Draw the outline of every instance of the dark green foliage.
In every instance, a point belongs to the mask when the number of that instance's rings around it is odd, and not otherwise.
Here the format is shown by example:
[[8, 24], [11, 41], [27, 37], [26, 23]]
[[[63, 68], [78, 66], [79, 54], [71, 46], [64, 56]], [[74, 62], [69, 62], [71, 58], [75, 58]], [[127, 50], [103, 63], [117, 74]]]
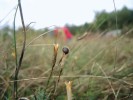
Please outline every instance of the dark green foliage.
[[[41, 91], [38, 91], [36, 96], [37, 100], [49, 100], [45, 94], [44, 95], [44, 90], [39, 90]], [[34, 100], [35, 100], [35, 99], [34, 98]]]
[[[107, 12], [104, 10], [101, 12], [96, 12], [95, 18], [93, 22], [91, 23], [86, 23], [82, 25], [78, 26], [72, 25], [66, 25], [68, 28], [69, 26], [69, 28], [73, 35], [74, 34], [82, 34], [87, 31], [94, 31], [92, 32], [100, 31], [111, 30], [115, 30], [116, 28], [116, 21], [117, 21], [117, 25], [119, 27], [117, 27], [118, 29], [122, 29], [123, 31], [124, 32], [125, 32], [130, 29], [133, 25], [133, 10], [131, 10], [126, 7], [123, 8], [123, 9], [116, 11], [118, 12], [113, 11], [111, 12]], [[116, 16], [117, 14], [117, 18]]]
[[[109, 29], [114, 29], [116, 28], [115, 24], [116, 26], [116, 19], [117, 21], [117, 25], [119, 29], [124, 29], [122, 28], [126, 27], [130, 25], [133, 25], [133, 10], [127, 9], [129, 8], [124, 7], [123, 9], [116, 12], [113, 12], [115, 11], [109, 13], [105, 11], [100, 12], [96, 13], [95, 22], [98, 28], [98, 29], [103, 31], [107, 29], [111, 30]], [[117, 18], [116, 16], [117, 14]]]

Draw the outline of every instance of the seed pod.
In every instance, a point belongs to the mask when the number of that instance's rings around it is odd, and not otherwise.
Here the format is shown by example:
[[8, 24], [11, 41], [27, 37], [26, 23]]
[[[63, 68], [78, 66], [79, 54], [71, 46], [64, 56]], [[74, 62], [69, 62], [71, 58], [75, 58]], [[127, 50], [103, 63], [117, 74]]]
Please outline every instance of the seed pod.
[[62, 50], [65, 55], [69, 53], [69, 51], [68, 47], [63, 47], [63, 49]]

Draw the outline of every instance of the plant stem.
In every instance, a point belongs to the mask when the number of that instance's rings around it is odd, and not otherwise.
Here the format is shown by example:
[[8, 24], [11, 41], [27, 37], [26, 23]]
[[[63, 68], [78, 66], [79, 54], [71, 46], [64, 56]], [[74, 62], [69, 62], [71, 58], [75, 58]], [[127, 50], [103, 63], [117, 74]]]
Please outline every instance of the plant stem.
[[23, 56], [24, 56], [26, 41], [26, 30], [24, 22], [23, 14], [21, 5], [21, 1], [19, 0], [18, 1], [18, 6], [20, 11], [20, 15], [23, 28], [23, 36], [24, 38], [23, 45], [20, 58], [19, 57], [19, 62], [17, 66], [15, 71], [15, 75], [14, 80], [15, 80], [14, 85], [14, 92], [15, 100], [19, 99], [18, 98], [18, 93], [17, 89], [18, 85], [16, 80], [18, 80], [18, 76], [19, 72], [22, 62]]

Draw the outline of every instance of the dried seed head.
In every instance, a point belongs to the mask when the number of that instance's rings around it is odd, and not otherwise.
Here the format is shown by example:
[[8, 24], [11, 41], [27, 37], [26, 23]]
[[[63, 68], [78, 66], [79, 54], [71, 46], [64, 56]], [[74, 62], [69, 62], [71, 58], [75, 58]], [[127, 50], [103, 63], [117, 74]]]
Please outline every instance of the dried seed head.
[[66, 88], [67, 90], [71, 90], [72, 85], [72, 81], [68, 81], [70, 82], [65, 82]]
[[59, 45], [58, 44], [54, 44], [54, 53], [57, 54], [58, 49]]
[[64, 54], [68, 54], [69, 52], [69, 51], [68, 47], [63, 47], [62, 51], [63, 51]]

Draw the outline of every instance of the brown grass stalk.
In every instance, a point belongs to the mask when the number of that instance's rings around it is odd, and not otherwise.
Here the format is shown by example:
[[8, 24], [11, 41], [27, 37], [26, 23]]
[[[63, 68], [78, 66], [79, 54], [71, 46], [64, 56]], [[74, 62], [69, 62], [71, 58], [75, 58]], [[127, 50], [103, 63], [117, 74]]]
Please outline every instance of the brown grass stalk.
[[69, 49], [66, 47], [65, 47], [62, 49], [63, 53], [63, 54], [60, 60], [59, 59], [59, 64], [57, 64], [61, 67], [59, 72], [59, 76], [56, 83], [56, 86], [55, 86], [53, 95], [55, 96], [56, 90], [58, 86], [62, 72], [63, 72], [63, 67], [64, 69], [63, 64], [64, 66], [64, 61], [66, 57], [69, 52]]
[[72, 100], [72, 81], [68, 81], [70, 82], [65, 82], [67, 94], [67, 100]]
[[58, 48], [59, 46], [60, 45], [56, 44], [54, 46], [54, 58], [53, 59], [51, 72], [46, 85], [46, 89], [47, 89], [52, 75], [53, 74], [53, 70], [55, 66], [57, 57], [58, 52]]
[[[88, 75], [76, 75], [74, 76], [60, 76], [62, 78], [78, 78], [76, 79], [83, 78], [95, 78], [108, 79], [106, 78], [111, 79], [112, 79], [117, 81], [128, 85], [133, 86], [133, 83], [131, 83], [123, 79], [119, 79], [114, 77], [104, 76]], [[39, 77], [35, 78], [31, 78], [21, 79], [10, 81], [5, 81], [9, 83], [14, 83], [15, 81], [20, 82], [26, 81], [39, 80], [47, 79], [49, 77]], [[50, 78], [58, 78], [59, 76], [53, 76]], [[0, 83], [0, 85], [5, 84], [5, 82], [1, 82], [3, 83]]]
[[[107, 80], [113, 93], [116, 99], [116, 94], [111, 82], [107, 77]], [[107, 76], [107, 75], [101, 66], [97, 63], [95, 64], [97, 64], [99, 68], [105, 76], [106, 78]]]

